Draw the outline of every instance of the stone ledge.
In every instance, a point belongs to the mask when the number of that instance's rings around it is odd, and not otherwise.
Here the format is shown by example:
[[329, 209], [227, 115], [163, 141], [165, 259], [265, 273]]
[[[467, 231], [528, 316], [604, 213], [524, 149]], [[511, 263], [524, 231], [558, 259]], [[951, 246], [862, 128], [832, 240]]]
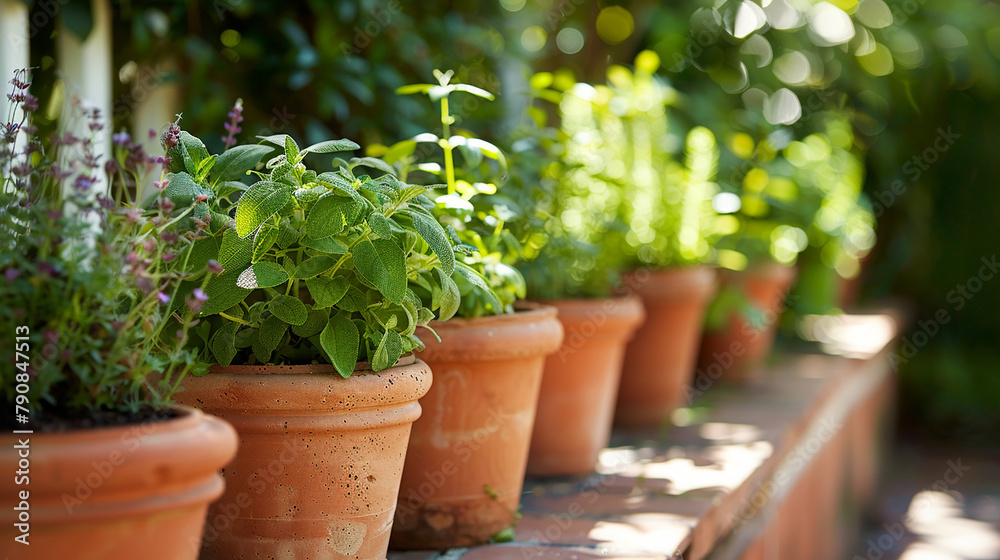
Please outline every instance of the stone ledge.
[[527, 480], [515, 542], [439, 552], [390, 552], [388, 560], [477, 560], [497, 558], [582, 559], [761, 558], [767, 541], [781, 548], [780, 558], [834, 558], [837, 547], [835, 534], [845, 523], [837, 517], [846, 501], [855, 506], [868, 498], [877, 470], [878, 426], [892, 402], [894, 378], [887, 355], [896, 329], [882, 329], [881, 337], [869, 335], [864, 342], [854, 341], [855, 358], [816, 354], [786, 355], [778, 358], [761, 383], [742, 387], [715, 386], [685, 414], [676, 415], [688, 425], [670, 426], [663, 431], [615, 431], [611, 447], [603, 452], [597, 473], [587, 478]]

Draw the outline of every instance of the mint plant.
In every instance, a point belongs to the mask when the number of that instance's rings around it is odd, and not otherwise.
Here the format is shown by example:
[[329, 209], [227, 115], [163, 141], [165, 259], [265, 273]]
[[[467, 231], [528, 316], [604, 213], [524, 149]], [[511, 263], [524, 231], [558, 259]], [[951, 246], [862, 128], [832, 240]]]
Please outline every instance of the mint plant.
[[[182, 131], [169, 149], [172, 173], [162, 194], [176, 206], [195, 206], [194, 226], [205, 233], [196, 244], [197, 261], [187, 269], [189, 284], [197, 283], [202, 263], [214, 263], [216, 267], [204, 290], [209, 299], [199, 308], [203, 322], [198, 329], [202, 359], [210, 364], [283, 364], [332, 363], [343, 377], [351, 376], [358, 361], [367, 361], [376, 372], [392, 366], [404, 354], [424, 348], [415, 331], [434, 318], [434, 311], [446, 318], [454, 314], [459, 304], [458, 288], [450, 278], [456, 267], [454, 250], [444, 230], [433, 215], [425, 187], [405, 184], [388, 173], [372, 179], [364, 170], [387, 168], [386, 163], [372, 158], [334, 159], [334, 171], [319, 173], [307, 166], [305, 157], [356, 150], [360, 146], [348, 140], [332, 140], [302, 148], [288, 135], [263, 136], [264, 145], [233, 147], [218, 155], [210, 155], [198, 139]], [[249, 185], [234, 180], [246, 173], [258, 179]], [[264, 154], [271, 154], [262, 171], [255, 169]]]
[[[445, 226], [458, 254], [452, 278], [462, 297], [457, 315], [469, 318], [513, 312], [514, 301], [525, 296], [524, 279], [513, 265], [520, 256], [521, 247], [518, 241], [505, 227], [505, 222], [519, 215], [520, 209], [509, 200], [497, 195], [497, 184], [507, 170], [506, 157], [498, 147], [463, 130], [453, 130], [456, 120], [450, 109], [450, 95], [459, 91], [487, 100], [494, 100], [494, 95], [482, 89], [468, 84], [450, 82], [454, 73], [434, 70], [438, 84], [415, 84], [402, 87], [396, 91], [401, 94], [424, 94], [440, 107], [441, 135], [426, 132], [388, 147], [373, 147], [368, 153], [380, 156], [392, 166], [386, 173], [408, 180], [412, 176], [429, 187], [435, 203], [428, 209]], [[421, 150], [429, 145], [441, 148], [440, 161]]]

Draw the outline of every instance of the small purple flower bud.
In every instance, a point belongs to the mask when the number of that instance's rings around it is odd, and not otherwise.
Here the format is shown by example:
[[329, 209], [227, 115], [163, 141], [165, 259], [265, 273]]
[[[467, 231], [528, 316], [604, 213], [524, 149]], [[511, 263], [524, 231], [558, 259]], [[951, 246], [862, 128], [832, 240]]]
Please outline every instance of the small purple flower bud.
[[163, 304], [167, 304], [170, 300], [170, 296], [165, 293], [161, 291], [162, 292], [158, 292], [157, 296], [161, 303]]
[[196, 288], [193, 292], [193, 295], [200, 301], [207, 301], [208, 297], [206, 293], [200, 288]]
[[166, 252], [162, 257], [162, 261], [165, 262], [169, 262], [173, 261], [176, 257], [174, 253], [172, 252]]
[[125, 146], [132, 140], [128, 132], [123, 131], [112, 135], [113, 143], [120, 146]]
[[210, 259], [207, 264], [208, 271], [214, 274], [220, 274], [225, 270], [222, 266], [218, 261], [214, 259]]
[[153, 253], [156, 249], [156, 241], [152, 238], [147, 238], [143, 243], [143, 249], [148, 253]]
[[21, 275], [21, 271], [14, 269], [7, 269], [4, 274], [7, 282], [12, 282], [17, 279]]

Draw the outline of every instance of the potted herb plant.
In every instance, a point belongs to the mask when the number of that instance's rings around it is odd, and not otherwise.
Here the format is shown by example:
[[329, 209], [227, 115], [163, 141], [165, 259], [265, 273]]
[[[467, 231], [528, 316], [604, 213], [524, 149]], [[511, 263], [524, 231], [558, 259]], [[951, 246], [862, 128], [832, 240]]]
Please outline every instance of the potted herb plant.
[[[451, 82], [452, 73], [434, 72], [439, 83], [405, 86], [399, 93], [422, 93], [441, 106], [441, 135], [425, 133], [379, 151], [402, 178], [414, 177], [435, 185], [434, 213], [456, 241], [459, 254], [452, 278], [463, 302], [454, 319], [439, 318], [430, 324], [441, 340], [430, 340], [418, 356], [442, 374], [421, 402], [425, 414], [413, 426], [393, 529], [392, 546], [403, 548], [442, 548], [480, 544], [509, 529], [517, 515], [545, 355], [557, 350], [563, 335], [554, 307], [529, 304], [515, 306], [515, 299], [524, 295], [523, 277], [509, 264], [517, 258], [518, 243], [503, 225], [516, 209], [496, 193], [497, 166], [506, 167], [505, 157], [498, 148], [463, 131], [451, 131], [456, 119], [449, 109], [450, 94], [461, 92], [492, 100], [492, 94], [470, 85]], [[439, 161], [423, 154], [421, 146], [440, 147], [444, 155]], [[434, 291], [424, 289], [424, 298], [434, 297]]]
[[[626, 345], [644, 318], [643, 302], [635, 295], [615, 296], [614, 291], [621, 285], [619, 249], [603, 240], [618, 233], [621, 223], [604, 212], [605, 193], [593, 189], [593, 168], [582, 163], [590, 155], [560, 127], [548, 125], [548, 112], [542, 107], [532, 105], [527, 113], [529, 119], [516, 134], [512, 154], [512, 191], [520, 207], [533, 209], [512, 225], [522, 243], [522, 261], [518, 266], [526, 278], [528, 299], [555, 306], [566, 335], [560, 349], [546, 358], [528, 464], [528, 474], [538, 476], [585, 474], [593, 471], [600, 451], [608, 445]], [[582, 104], [588, 104], [589, 85], [576, 83], [569, 74], [538, 73], [530, 81], [533, 97], [556, 103], [560, 120], [570, 127]]]
[[[775, 145], [774, 135], [755, 145], [749, 134], [734, 135], [729, 147], [739, 158], [756, 161], [742, 176], [738, 193], [722, 193], [718, 208], [738, 220], [738, 228], [718, 242], [721, 288], [708, 313], [697, 374], [712, 380], [743, 382], [759, 377], [760, 367], [771, 351], [783, 311], [791, 307], [809, 307], [809, 313], [827, 313], [834, 305], [835, 285], [825, 289], [827, 304], [819, 303], [816, 296], [803, 298], [813, 303], [798, 302], [809, 290], [823, 292], [824, 278], [857, 274], [857, 262], [871, 247], [874, 240], [873, 219], [860, 200], [864, 169], [858, 156], [851, 151], [852, 135], [847, 121], [827, 117], [825, 134], [810, 134], [802, 140]], [[798, 259], [804, 252], [808, 263], [812, 247], [818, 247], [826, 262], [807, 267], [805, 286], [796, 294], [789, 294], [796, 276]], [[773, 157], [759, 156], [769, 152]], [[839, 139], [836, 146], [830, 139]]]
[[[358, 149], [351, 140], [328, 141], [302, 148], [288, 135], [263, 137], [264, 145], [232, 147], [218, 156], [209, 155], [200, 141], [184, 132], [169, 140], [185, 164], [174, 169], [164, 193], [171, 201], [202, 200], [204, 216], [209, 217], [208, 234], [200, 242], [201, 258], [216, 260], [221, 269], [204, 287], [209, 298], [199, 310], [204, 327], [196, 331], [201, 361], [213, 364], [208, 375], [188, 379], [179, 398], [229, 419], [240, 433], [241, 451], [224, 473], [230, 488], [210, 512], [202, 558], [384, 558], [411, 424], [421, 413], [418, 401], [431, 386], [431, 369], [411, 353], [423, 349], [418, 329], [428, 326], [435, 310], [446, 316], [458, 308], [458, 291], [441, 287], [456, 267], [454, 252], [443, 229], [431, 213], [425, 187], [403, 184], [390, 175], [374, 178], [364, 172], [372, 159], [333, 160], [332, 171], [316, 172], [324, 155]], [[258, 180], [249, 185], [231, 182], [248, 172]], [[428, 288], [435, 296], [424, 303], [414, 290]], [[260, 172], [254, 169], [258, 159], [276, 149]]]
[[606, 216], [622, 225], [601, 240], [616, 248], [621, 260], [620, 269], [630, 271], [624, 277], [625, 291], [642, 298], [647, 318], [628, 345], [618, 396], [615, 423], [624, 426], [656, 426], [684, 401], [684, 390], [694, 368], [704, 311], [715, 289], [715, 271], [703, 263], [711, 259], [717, 217], [711, 207], [718, 153], [713, 133], [701, 126], [682, 134], [668, 120], [668, 106], [676, 102], [678, 94], [654, 75], [660, 63], [656, 54], [646, 50], [637, 56], [634, 71], [618, 65], [608, 69], [607, 84], [586, 90], [587, 103], [581, 103], [572, 116], [563, 115], [563, 127], [578, 146], [572, 148], [591, 178], [586, 188], [602, 195]]
[[[4, 171], [0, 201], [0, 270], [5, 278], [0, 284], [0, 351], [6, 362], [0, 376], [6, 410], [0, 464], [13, 478], [2, 486], [3, 556], [31, 559], [72, 558], [91, 560], [108, 558], [197, 559], [207, 506], [224, 492], [219, 470], [232, 458], [238, 444], [234, 430], [226, 422], [195, 409], [171, 404], [171, 397], [195, 359], [183, 344], [195, 319], [192, 311], [173, 316], [171, 302], [180, 297], [181, 276], [171, 270], [170, 261], [189, 261], [193, 247], [191, 236], [170, 236], [171, 209], [159, 207], [144, 215], [130, 194], [156, 164], [126, 133], [114, 134], [114, 159], [103, 163], [95, 153], [94, 136], [104, 129], [100, 113], [77, 104], [73, 115], [89, 133], [67, 132], [42, 140], [31, 119], [39, 101], [29, 92], [29, 73], [20, 70], [13, 79], [12, 108], [0, 139], [0, 166]], [[195, 306], [203, 295], [200, 285], [192, 292]]]

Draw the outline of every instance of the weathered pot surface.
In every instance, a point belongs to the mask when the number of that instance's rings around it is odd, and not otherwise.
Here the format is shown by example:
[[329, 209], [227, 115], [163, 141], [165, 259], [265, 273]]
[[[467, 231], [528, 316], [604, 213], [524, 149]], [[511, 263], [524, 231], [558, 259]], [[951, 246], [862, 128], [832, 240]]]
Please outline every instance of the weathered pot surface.
[[418, 355], [439, 372], [431, 390], [421, 400], [425, 413], [414, 425], [402, 480], [391, 542], [394, 548], [442, 548], [480, 544], [513, 523], [520, 498], [545, 355], [557, 350], [564, 334], [553, 307], [527, 303], [518, 313], [472, 319], [453, 319], [431, 325], [442, 339], [441, 343], [427, 335], [427, 349]]
[[228, 484], [227, 492], [209, 511], [202, 560], [233, 560], [247, 558], [384, 559], [411, 423], [421, 414], [418, 400], [431, 386], [431, 372], [425, 363], [409, 355], [392, 368], [373, 373], [361, 362], [353, 375], [344, 380], [331, 365], [218, 367], [205, 376], [186, 383], [181, 397], [231, 420], [241, 438], [240, 452], [224, 473]]
[[[13, 476], [21, 459], [30, 481], [27, 485], [3, 484], [0, 496], [5, 504], [0, 555], [24, 560], [138, 558], [150, 560], [197, 560], [208, 505], [223, 493], [224, 483], [219, 471], [236, 453], [237, 437], [232, 425], [190, 407], [170, 407], [177, 416], [167, 419], [156, 419], [136, 424], [49, 433], [3, 435], [0, 465]], [[27, 522], [29, 546], [14, 541], [20, 532], [15, 523]], [[20, 510], [14, 508], [23, 502], [26, 506]]]

